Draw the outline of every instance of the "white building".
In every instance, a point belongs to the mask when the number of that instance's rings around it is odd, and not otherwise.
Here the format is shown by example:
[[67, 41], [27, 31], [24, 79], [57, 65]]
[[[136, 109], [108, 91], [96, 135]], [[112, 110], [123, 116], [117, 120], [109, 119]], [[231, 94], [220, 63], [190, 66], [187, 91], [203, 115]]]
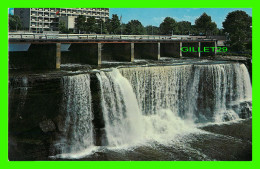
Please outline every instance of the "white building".
[[57, 31], [58, 29], [59, 20], [61, 20], [65, 22], [65, 26], [69, 29], [75, 29], [75, 18], [80, 15], [83, 15], [87, 17], [94, 17], [98, 20], [99, 19], [103, 19], [104, 21], [109, 18], [109, 8], [14, 8], [14, 15], [16, 15], [20, 16], [23, 28], [27, 29], [30, 31], [34, 32], [53, 31]]

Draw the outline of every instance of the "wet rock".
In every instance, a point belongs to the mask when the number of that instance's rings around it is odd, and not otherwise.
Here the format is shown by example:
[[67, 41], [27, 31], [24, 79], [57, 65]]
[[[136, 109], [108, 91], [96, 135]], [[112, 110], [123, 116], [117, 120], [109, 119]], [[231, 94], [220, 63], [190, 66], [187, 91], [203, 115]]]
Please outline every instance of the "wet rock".
[[65, 114], [64, 116], [58, 115], [55, 119], [55, 123], [57, 127], [58, 131], [63, 132], [67, 131], [65, 129], [65, 122], [66, 118], [65, 120]]
[[252, 104], [249, 102], [244, 102], [240, 104], [240, 115], [239, 113], [240, 118], [246, 119], [251, 117], [252, 115]]
[[107, 146], [108, 144], [108, 140], [107, 140], [105, 128], [95, 128], [95, 132], [94, 132], [96, 140], [95, 141], [95, 145], [98, 146]]
[[56, 128], [55, 125], [52, 120], [48, 119], [47, 120], [40, 122], [39, 125], [41, 129], [44, 133], [51, 131], [55, 131]]

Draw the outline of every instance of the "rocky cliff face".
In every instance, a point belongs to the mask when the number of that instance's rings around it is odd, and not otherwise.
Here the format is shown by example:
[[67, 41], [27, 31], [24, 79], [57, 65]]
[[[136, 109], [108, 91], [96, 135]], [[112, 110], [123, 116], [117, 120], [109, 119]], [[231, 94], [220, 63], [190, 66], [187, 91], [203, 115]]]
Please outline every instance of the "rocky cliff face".
[[[30, 159], [33, 157], [37, 160], [37, 153], [41, 158], [49, 155], [48, 147], [58, 129], [57, 126], [57, 122], [59, 119], [59, 111], [61, 102], [62, 90], [61, 86], [60, 77], [51, 76], [47, 77], [36, 77], [21, 75], [11, 76], [9, 78], [9, 160]], [[18, 152], [21, 150], [27, 150], [30, 152]]]

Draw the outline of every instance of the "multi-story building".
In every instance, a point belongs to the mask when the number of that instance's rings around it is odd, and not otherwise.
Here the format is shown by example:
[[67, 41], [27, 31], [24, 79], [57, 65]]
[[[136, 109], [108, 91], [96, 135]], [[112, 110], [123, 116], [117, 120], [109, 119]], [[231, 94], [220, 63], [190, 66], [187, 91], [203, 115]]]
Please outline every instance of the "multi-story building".
[[27, 29], [32, 32], [54, 31], [57, 31], [58, 29], [59, 20], [61, 19], [65, 24], [68, 29], [75, 29], [75, 18], [80, 15], [83, 15], [87, 17], [94, 17], [98, 20], [99, 19], [105, 20], [109, 18], [109, 8], [14, 8], [14, 15], [16, 15], [20, 16], [21, 21], [23, 28]]

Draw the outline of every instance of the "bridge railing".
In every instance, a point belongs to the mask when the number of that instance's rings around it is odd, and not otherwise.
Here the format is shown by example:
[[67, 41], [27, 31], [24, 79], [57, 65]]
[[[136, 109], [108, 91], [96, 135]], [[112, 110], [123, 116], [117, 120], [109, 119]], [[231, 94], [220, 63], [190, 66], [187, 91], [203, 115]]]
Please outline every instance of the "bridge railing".
[[49, 40], [53, 39], [58, 40], [195, 40], [204, 39], [204, 41], [206, 37], [202, 36], [176, 36], [156, 35], [106, 35], [86, 34], [46, 34], [22, 33], [24, 34], [18, 33], [9, 33], [9, 39], [24, 40], [22, 39], [29, 40]]

